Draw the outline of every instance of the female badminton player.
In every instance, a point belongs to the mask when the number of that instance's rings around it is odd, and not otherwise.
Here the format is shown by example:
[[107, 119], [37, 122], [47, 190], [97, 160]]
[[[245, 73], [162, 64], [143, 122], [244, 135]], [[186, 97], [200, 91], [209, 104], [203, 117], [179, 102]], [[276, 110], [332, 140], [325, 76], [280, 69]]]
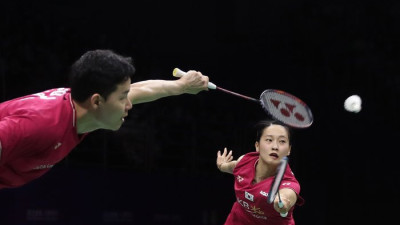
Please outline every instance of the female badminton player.
[[226, 147], [223, 152], [218, 150], [216, 164], [220, 171], [233, 174], [234, 176], [234, 187], [236, 196], [236, 200], [226, 220], [225, 225], [259, 225], [263, 224], [278, 225], [294, 225], [293, 211], [296, 205], [302, 205], [304, 201], [300, 194], [300, 185], [288, 165], [279, 188], [280, 197], [284, 207], [279, 207], [278, 194], [273, 203], [268, 204], [267, 199], [272, 184], [278, 167], [283, 158], [289, 156], [291, 151], [290, 134], [290, 128], [277, 121], [260, 121], [257, 125], [257, 132], [255, 146], [255, 152], [251, 152], [241, 156], [237, 160], [233, 160], [232, 151], [228, 151]]

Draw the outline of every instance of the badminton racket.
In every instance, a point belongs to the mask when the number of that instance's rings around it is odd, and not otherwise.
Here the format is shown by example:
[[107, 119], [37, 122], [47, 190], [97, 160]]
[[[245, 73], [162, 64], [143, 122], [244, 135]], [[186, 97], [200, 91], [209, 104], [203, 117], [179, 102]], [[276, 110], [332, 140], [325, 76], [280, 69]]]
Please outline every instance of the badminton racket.
[[[284, 173], [285, 173], [288, 162], [288, 157], [284, 157], [281, 161], [279, 166], [278, 166], [276, 174], [273, 182], [271, 185], [270, 192], [269, 190], [267, 201], [269, 204], [273, 203], [275, 198], [276, 198], [276, 195], [278, 195], [278, 204], [279, 208], [282, 208], [283, 207], [283, 203], [280, 196], [279, 191], [279, 187], [281, 183]], [[288, 213], [288, 212], [284, 213], [280, 213], [280, 214], [282, 217], [286, 217]]]
[[[237, 93], [220, 87], [209, 81], [208, 86], [209, 89], [217, 90], [233, 95], [261, 104], [262, 108], [273, 118], [280, 121], [285, 124], [292, 127], [299, 128], [306, 128], [312, 125], [313, 120], [313, 116], [310, 108], [300, 99], [295, 96], [283, 91], [274, 89], [268, 89], [262, 92], [259, 99], [254, 98]], [[177, 68], [173, 69], [173, 77], [181, 77], [187, 73]]]

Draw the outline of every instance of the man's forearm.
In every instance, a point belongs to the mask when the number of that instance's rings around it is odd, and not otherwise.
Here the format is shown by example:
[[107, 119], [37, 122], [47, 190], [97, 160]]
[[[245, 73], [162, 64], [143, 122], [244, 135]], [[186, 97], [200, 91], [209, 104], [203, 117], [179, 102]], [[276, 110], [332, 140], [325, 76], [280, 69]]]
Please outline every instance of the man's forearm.
[[184, 85], [178, 80], [147, 80], [131, 84], [129, 93], [128, 94], [128, 98], [131, 100], [132, 104], [137, 104], [141, 103], [150, 102], [164, 97], [183, 94], [184, 92]]
[[150, 102], [164, 97], [178, 95], [186, 93], [192, 94], [196, 94], [204, 90], [208, 90], [208, 77], [203, 75], [199, 72], [194, 71], [190, 71], [184, 76], [183, 76], [177, 80], [148, 80], [135, 83], [131, 84], [130, 90], [127, 97], [131, 100], [132, 104], [137, 104], [146, 102]]

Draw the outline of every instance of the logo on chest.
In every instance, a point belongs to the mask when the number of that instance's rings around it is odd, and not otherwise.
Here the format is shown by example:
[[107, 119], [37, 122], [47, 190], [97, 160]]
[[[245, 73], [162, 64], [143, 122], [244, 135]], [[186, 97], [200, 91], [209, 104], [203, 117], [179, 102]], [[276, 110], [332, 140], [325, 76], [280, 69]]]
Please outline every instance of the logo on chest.
[[268, 197], [268, 193], [263, 191], [260, 191], [260, 194], [266, 197]]
[[35, 167], [31, 170], [39, 170], [46, 169], [50, 169], [55, 165], [40, 165]]
[[245, 191], [245, 198], [253, 202], [254, 202], [254, 195], [250, 194], [249, 192]]
[[54, 150], [58, 149], [62, 144], [61, 142], [56, 142], [58, 143], [54, 146]]

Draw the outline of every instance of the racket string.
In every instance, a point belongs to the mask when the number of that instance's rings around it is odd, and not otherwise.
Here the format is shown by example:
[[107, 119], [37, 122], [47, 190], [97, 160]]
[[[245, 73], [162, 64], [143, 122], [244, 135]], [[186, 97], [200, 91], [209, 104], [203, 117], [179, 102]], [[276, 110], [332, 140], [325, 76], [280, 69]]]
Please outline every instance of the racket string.
[[269, 89], [263, 92], [260, 97], [260, 101], [263, 107], [271, 116], [280, 121], [286, 124], [294, 127], [303, 128], [309, 127], [313, 121], [313, 117], [311, 111], [305, 103], [296, 97], [282, 91]]

